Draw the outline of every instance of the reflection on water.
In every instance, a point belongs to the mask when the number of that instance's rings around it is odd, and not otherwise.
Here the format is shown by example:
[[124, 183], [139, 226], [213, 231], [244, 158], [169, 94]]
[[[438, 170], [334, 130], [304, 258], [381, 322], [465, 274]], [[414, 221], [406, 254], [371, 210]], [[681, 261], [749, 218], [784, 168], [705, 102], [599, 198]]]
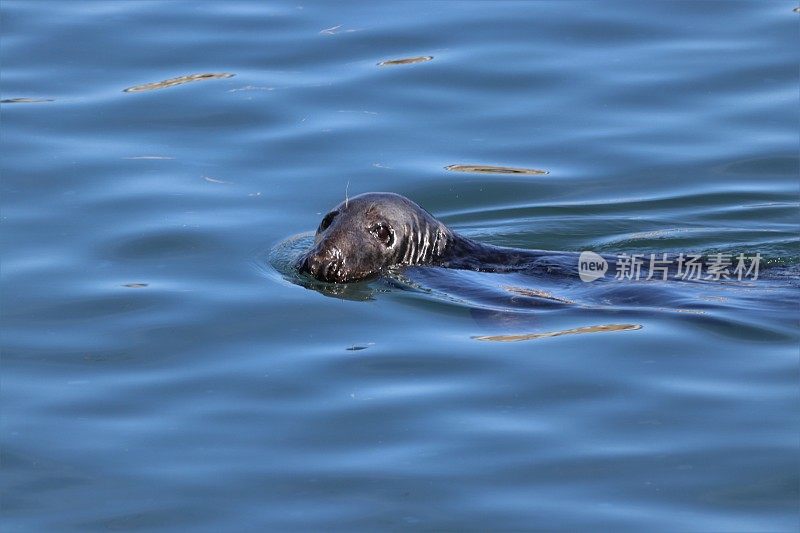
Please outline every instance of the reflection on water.
[[369, 343], [366, 345], [353, 345], [345, 349], [348, 351], [358, 351], [367, 349], [370, 346], [375, 344], [373, 343]]
[[346, 28], [343, 24], [339, 24], [319, 31], [319, 34], [324, 35], [334, 35], [340, 33], [352, 33], [360, 30], [352, 28]]
[[161, 89], [175, 86], [201, 80], [214, 79], [221, 79], [233, 77], [233, 73], [202, 73], [182, 76], [165, 80], [159, 82], [155, 82], [138, 85], [124, 89], [123, 92], [140, 92]]
[[509, 286], [505, 286], [504, 289], [509, 292], [522, 296], [536, 298], [540, 298], [566, 304], [574, 304], [575, 301], [557, 296], [554, 295], [546, 291], [534, 288]]
[[0, 100], [0, 103], [6, 104], [15, 103], [40, 103], [51, 102], [55, 99], [37, 98], [19, 97], [21, 98], [14, 98], [4, 99]]
[[549, 172], [545, 170], [499, 166], [487, 165], [458, 165], [454, 164], [445, 167], [446, 170], [461, 172], [474, 173], [505, 174], [519, 174], [540, 175], [549, 174]]
[[416, 57], [404, 58], [401, 59], [385, 60], [378, 63], [379, 66], [383, 66], [402, 65], [420, 63], [429, 61], [433, 59], [433, 56], [420, 56]]
[[483, 341], [506, 342], [515, 342], [520, 341], [554, 337], [565, 335], [605, 332], [638, 330], [642, 328], [642, 325], [634, 324], [607, 324], [605, 325], [586, 326], [562, 330], [538, 333], [503, 335], [496, 335], [474, 336], [474, 339]]
[[166, 156], [128, 156], [121, 159], [134, 160], [171, 160], [175, 158]]

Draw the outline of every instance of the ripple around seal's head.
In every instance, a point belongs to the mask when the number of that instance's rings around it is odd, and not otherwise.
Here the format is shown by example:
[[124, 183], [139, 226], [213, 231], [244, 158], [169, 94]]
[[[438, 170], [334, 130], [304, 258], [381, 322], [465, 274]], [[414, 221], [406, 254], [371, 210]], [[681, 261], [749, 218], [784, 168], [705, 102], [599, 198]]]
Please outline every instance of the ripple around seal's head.
[[437, 302], [462, 308], [498, 311], [497, 304], [487, 294], [503, 296], [505, 292], [497, 285], [494, 277], [474, 272], [424, 267], [409, 267], [402, 269], [391, 269], [377, 278], [353, 283], [332, 283], [322, 282], [298, 271], [296, 265], [300, 257], [314, 244], [314, 232], [306, 232], [286, 238], [274, 245], [268, 252], [256, 256], [254, 260], [256, 268], [277, 283], [290, 284], [316, 291], [325, 296], [357, 301], [375, 300], [379, 293], [399, 292], [408, 295], [413, 294], [428, 302]]
[[283, 279], [289, 281], [301, 275], [294, 266], [299, 257], [313, 244], [314, 237], [312, 232], [305, 232], [291, 236], [276, 244], [262, 257], [257, 258], [257, 262], [259, 266], [271, 265], [272, 269], [264, 269], [269, 274], [278, 274]]
[[[286, 238], [274, 245], [269, 251], [254, 259], [255, 267], [265, 275], [278, 283], [290, 284], [316, 291], [325, 296], [356, 301], [375, 300], [378, 294], [396, 292], [422, 299], [428, 303], [434, 302], [465, 309], [498, 312], [509, 312], [510, 301], [502, 285], [495, 276], [475, 272], [427, 267], [409, 267], [401, 269], [391, 269], [379, 277], [355, 283], [332, 283], [322, 282], [298, 271], [296, 265], [300, 257], [314, 244], [313, 232], [306, 232]], [[529, 312], [528, 306], [516, 305], [512, 312]], [[541, 307], [536, 307], [536, 311], [541, 311]]]

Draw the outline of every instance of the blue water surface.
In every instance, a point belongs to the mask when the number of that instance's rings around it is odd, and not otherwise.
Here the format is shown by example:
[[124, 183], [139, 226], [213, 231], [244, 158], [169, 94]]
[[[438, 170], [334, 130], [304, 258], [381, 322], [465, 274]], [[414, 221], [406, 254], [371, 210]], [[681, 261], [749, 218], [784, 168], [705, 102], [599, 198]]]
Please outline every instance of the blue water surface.
[[[261, 2], [41, 1], [3, 1], [0, 18], [2, 318], [0, 509], [3, 531], [361, 531], [366, 530], [797, 531], [800, 526], [800, 362], [798, 330], [798, 15], [793, 1]], [[603, 254], [681, 252], [762, 254], [766, 273], [763, 280], [723, 283], [637, 285], [612, 291], [574, 279], [546, 283], [530, 276], [421, 269], [343, 289], [304, 284], [289, 267], [323, 214], [349, 194], [392, 190], [415, 200], [454, 229], [476, 240], [505, 246]], [[493, 165], [546, 170], [548, 174], [453, 172], [448, 165]], [[406, 58], [426, 58], [403, 64], [378, 64]]]

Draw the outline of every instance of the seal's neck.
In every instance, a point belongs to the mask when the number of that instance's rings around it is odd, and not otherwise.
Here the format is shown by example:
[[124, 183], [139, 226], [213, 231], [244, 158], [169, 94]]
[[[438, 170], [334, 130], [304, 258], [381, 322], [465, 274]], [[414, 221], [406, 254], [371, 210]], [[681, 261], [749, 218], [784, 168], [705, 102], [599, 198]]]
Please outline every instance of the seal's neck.
[[431, 217], [432, 220], [416, 220], [414, 231], [409, 228], [406, 233], [410, 236], [399, 251], [398, 265], [428, 265], [448, 268], [488, 272], [537, 271], [549, 272], [554, 269], [563, 270], [565, 265], [554, 264], [552, 252], [503, 247], [481, 243], [460, 235]]
[[420, 218], [416, 219], [403, 230], [408, 237], [399, 250], [396, 262], [402, 265], [431, 265], [439, 263], [453, 234], [448, 228], [431, 217], [431, 221]]
[[535, 267], [545, 257], [551, 254], [542, 251], [503, 247], [480, 243], [451, 231], [443, 252], [433, 264], [449, 268], [472, 270], [488, 272], [503, 272], [525, 270]]

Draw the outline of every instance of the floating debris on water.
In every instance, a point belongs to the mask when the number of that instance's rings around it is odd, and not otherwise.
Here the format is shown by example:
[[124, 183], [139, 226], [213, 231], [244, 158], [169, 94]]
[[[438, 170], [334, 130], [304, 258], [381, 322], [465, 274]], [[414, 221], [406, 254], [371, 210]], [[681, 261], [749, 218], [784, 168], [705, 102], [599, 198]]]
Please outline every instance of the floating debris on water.
[[489, 165], [450, 165], [445, 167], [446, 170], [452, 171], [472, 173], [514, 174], [541, 175], [549, 174], [548, 170], [520, 168]]
[[126, 283], [128, 284], [123, 284], [123, 287], [132, 288], [144, 288], [148, 286], [150, 284], [146, 283]]
[[232, 182], [230, 182], [218, 179], [213, 177], [207, 176], [203, 176], [203, 179], [207, 181], [213, 183], [224, 184], [228, 184]]
[[386, 60], [377, 63], [378, 66], [382, 66], [403, 65], [419, 63], [430, 61], [433, 59], [433, 56], [420, 56], [416, 57], [398, 59]]
[[233, 77], [235, 75], [231, 73], [204, 73], [200, 74], [195, 74], [178, 77], [157, 82], [149, 83], [126, 88], [123, 92], [140, 92], [161, 89], [170, 87], [201, 80], [212, 79], [221, 79]]
[[471, 337], [474, 339], [483, 341], [506, 342], [513, 342], [536, 339], [554, 337], [565, 335], [590, 333], [601, 332], [639, 330], [643, 326], [636, 324], [608, 324], [606, 325], [587, 326], [557, 331], [539, 333], [508, 335], [480, 336]]
[[21, 98], [16, 98], [4, 99], [0, 100], [0, 103], [6, 104], [15, 103], [40, 103], [51, 102], [55, 99], [37, 98], [19, 97]]

